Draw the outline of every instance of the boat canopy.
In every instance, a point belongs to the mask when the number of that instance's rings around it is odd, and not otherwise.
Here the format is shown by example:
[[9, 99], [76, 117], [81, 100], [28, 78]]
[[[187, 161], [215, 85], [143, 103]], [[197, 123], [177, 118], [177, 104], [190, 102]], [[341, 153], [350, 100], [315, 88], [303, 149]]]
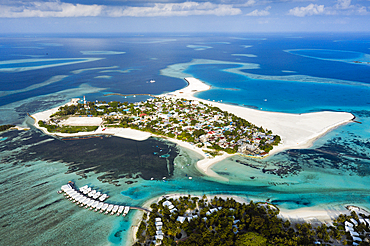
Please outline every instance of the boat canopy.
[[124, 206], [119, 206], [118, 213], [122, 213], [124, 209]]

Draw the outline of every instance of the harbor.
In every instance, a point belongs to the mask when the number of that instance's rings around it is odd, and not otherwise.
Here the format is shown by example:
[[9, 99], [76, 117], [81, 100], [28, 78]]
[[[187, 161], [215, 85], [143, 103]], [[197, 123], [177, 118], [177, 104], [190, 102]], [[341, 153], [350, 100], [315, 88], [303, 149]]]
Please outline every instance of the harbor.
[[93, 189], [87, 185], [83, 186], [77, 190], [73, 182], [69, 181], [66, 185], [61, 186], [61, 190], [57, 192], [60, 194], [64, 193], [64, 197], [82, 208], [84, 208], [107, 215], [109, 214], [119, 216], [122, 214], [123, 217], [127, 215], [130, 209], [136, 209], [141, 210], [146, 212], [150, 212], [150, 210], [139, 207], [133, 207], [107, 203], [103, 202], [110, 197], [106, 194], [104, 194], [99, 191]]

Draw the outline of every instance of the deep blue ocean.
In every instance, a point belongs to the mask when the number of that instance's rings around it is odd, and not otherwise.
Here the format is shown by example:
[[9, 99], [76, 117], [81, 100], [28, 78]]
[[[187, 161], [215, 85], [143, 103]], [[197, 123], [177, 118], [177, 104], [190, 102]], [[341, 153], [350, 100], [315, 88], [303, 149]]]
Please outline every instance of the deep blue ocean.
[[[285, 209], [312, 207], [339, 207], [348, 204], [355, 204], [369, 209], [370, 155], [370, 34], [315, 34], [195, 34], [173, 35], [166, 34], [124, 35], [98, 35], [0, 36], [0, 124], [15, 124], [29, 126], [33, 123], [27, 115], [62, 105], [72, 98], [86, 96], [86, 100], [121, 101], [132, 101], [144, 100], [150, 96], [133, 94], [160, 94], [186, 87], [185, 76], [193, 76], [212, 86], [211, 90], [196, 94], [200, 98], [224, 102], [262, 110], [295, 113], [302, 113], [328, 110], [352, 112], [359, 123], [352, 123], [338, 128], [316, 141], [312, 148], [301, 150], [289, 150], [262, 160], [252, 160], [242, 157], [233, 157], [214, 165], [213, 170], [231, 181], [221, 182], [203, 176], [193, 167], [199, 157], [195, 153], [156, 139], [133, 144], [124, 139], [78, 140], [72, 144], [45, 135], [33, 128], [29, 131], [11, 131], [0, 133], [0, 182], [2, 186], [1, 197], [11, 198], [21, 204], [23, 209], [13, 209], [14, 201], [5, 203], [0, 209], [0, 233], [14, 235], [0, 240], [0, 244], [15, 245], [14, 240], [36, 244], [51, 244], [64, 240], [67, 244], [76, 245], [80, 242], [99, 244], [126, 244], [129, 229], [133, 226], [132, 215], [125, 219], [105, 216], [77, 208], [56, 194], [57, 189], [69, 180], [75, 181], [78, 186], [90, 184], [108, 191], [115, 203], [141, 205], [149, 199], [169, 193], [214, 194], [226, 193], [261, 201], [268, 199]], [[157, 166], [152, 166], [151, 156], [140, 162], [141, 168], [129, 168], [145, 154], [131, 154], [129, 147], [134, 145], [143, 152], [150, 146], [171, 153], [170, 159], [155, 162]], [[148, 179], [152, 168], [158, 168], [153, 176], [167, 175], [167, 182]], [[284, 175], [264, 171], [276, 168], [286, 171]], [[91, 161], [87, 153], [98, 153]], [[125, 157], [115, 158], [113, 150]], [[61, 233], [57, 236], [52, 233], [56, 230]], [[190, 182], [188, 176], [194, 177]]]

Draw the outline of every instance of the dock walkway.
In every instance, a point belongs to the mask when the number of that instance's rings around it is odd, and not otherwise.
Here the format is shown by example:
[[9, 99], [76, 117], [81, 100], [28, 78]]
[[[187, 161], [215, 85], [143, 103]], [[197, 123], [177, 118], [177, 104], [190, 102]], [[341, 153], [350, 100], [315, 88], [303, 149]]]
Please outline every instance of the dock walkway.
[[81, 207], [85, 207], [87, 209], [91, 210], [96, 209], [93, 211], [111, 215], [115, 214], [118, 216], [122, 215], [125, 216], [127, 215], [130, 209], [135, 209], [150, 213], [151, 211], [148, 209], [140, 207], [131, 207], [127, 205], [122, 205], [112, 204], [104, 202], [109, 196], [98, 191], [94, 190], [90, 187], [86, 185], [78, 189], [76, 187], [74, 183], [70, 181], [68, 184], [62, 186], [60, 191], [57, 193], [64, 193], [63, 195], [72, 202], [75, 203]]

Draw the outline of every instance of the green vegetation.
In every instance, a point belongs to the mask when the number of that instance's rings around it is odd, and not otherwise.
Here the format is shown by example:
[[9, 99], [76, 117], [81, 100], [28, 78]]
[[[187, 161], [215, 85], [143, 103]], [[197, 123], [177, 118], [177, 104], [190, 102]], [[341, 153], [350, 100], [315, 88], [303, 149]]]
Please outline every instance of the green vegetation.
[[88, 102], [84, 105], [79, 103], [60, 107], [58, 112], [51, 116], [50, 120], [51, 124], [43, 125], [51, 132], [59, 131], [62, 132], [73, 132], [78, 129], [63, 129], [58, 124], [60, 120], [73, 115], [83, 115], [102, 116], [105, 127], [117, 127], [130, 128], [148, 132], [158, 135], [176, 139], [194, 144], [199, 147], [206, 147], [215, 151], [208, 153], [213, 156], [221, 152], [225, 152], [231, 154], [237, 153], [256, 156], [265, 156], [268, 152], [272, 150], [274, 145], [278, 145], [282, 139], [279, 136], [273, 135], [271, 131], [254, 125], [248, 121], [244, 119], [215, 107], [196, 101], [183, 99], [162, 97], [151, 98], [144, 102], [132, 103], [131, 104], [118, 102]]
[[8, 130], [10, 128], [15, 127], [15, 125], [0, 125], [0, 132], [3, 131]]
[[[173, 199], [163, 199], [157, 203], [150, 204], [152, 211], [149, 215], [145, 212], [136, 234], [137, 242], [133, 245], [155, 245], [157, 241], [163, 245], [184, 245], [188, 246], [217, 245], [257, 245], [266, 246], [279, 245], [283, 246], [288, 245], [313, 245], [317, 242], [326, 245], [370, 245], [366, 235], [370, 233], [369, 225], [360, 222], [370, 217], [352, 212], [351, 216], [341, 214], [338, 218], [334, 220], [334, 224], [329, 226], [323, 223], [315, 228], [310, 223], [296, 222], [291, 224], [289, 220], [278, 218], [279, 211], [275, 206], [265, 203], [256, 203], [242, 204], [228, 198], [224, 200], [218, 197], [208, 200], [205, 195], [201, 198], [189, 196]], [[345, 232], [344, 224], [352, 219], [356, 220], [359, 225], [353, 225], [354, 230], [360, 234], [360, 241], [356, 240], [355, 244], [349, 232]]]
[[57, 133], [55, 132], [66, 133], [72, 133], [85, 132], [89, 132], [94, 131], [99, 127], [97, 126], [62, 126], [45, 124], [44, 122], [40, 120], [38, 123], [40, 127], [44, 127], [49, 131], [47, 132]]

